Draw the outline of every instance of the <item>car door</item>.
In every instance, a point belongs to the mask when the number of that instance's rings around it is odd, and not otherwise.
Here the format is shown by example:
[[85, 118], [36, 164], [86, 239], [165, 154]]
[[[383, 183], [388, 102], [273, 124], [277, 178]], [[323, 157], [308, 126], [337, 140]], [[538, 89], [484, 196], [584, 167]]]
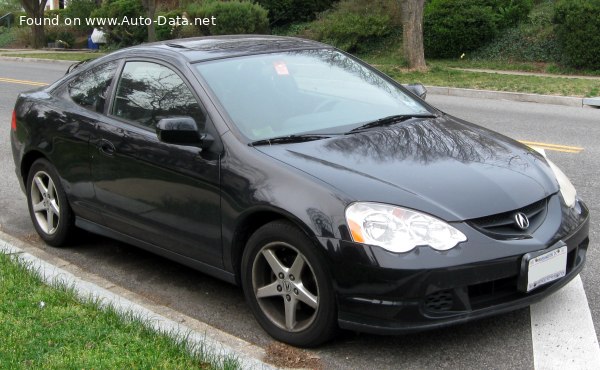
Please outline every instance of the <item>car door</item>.
[[155, 128], [161, 118], [180, 116], [188, 116], [194, 119], [201, 131], [210, 132], [214, 129], [210, 120], [184, 77], [171, 66], [151, 61], [126, 61], [114, 89], [113, 100], [107, 120], [99, 124], [91, 143], [94, 152], [91, 163], [95, 194], [98, 202], [103, 206], [105, 224], [112, 229], [151, 244], [217, 267], [222, 267], [219, 170], [220, 146], [218, 140], [209, 148], [168, 144], [158, 140]]
[[77, 215], [87, 220], [96, 222], [101, 220], [101, 214], [94, 206], [95, 199], [89, 159], [89, 139], [99, 120], [103, 119], [105, 105], [112, 82], [120, 64], [120, 60], [113, 60], [93, 67], [76, 74], [69, 82], [60, 87], [56, 93], [61, 98], [55, 100], [59, 108], [52, 111], [43, 112], [49, 127], [58, 127], [53, 139], [52, 161], [56, 167], [61, 169], [61, 174], [68, 187], [69, 199], [71, 206]]

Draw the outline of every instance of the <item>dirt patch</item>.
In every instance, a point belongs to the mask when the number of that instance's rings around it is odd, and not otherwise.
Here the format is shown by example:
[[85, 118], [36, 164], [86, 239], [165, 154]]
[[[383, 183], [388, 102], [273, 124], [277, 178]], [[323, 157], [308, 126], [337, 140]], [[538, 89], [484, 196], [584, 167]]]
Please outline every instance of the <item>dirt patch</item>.
[[305, 369], [317, 369], [319, 370], [324, 369], [318, 356], [307, 351], [303, 350], [278, 342], [271, 342], [265, 349], [267, 355], [266, 362], [282, 368]]
[[35, 244], [42, 242], [42, 240], [37, 233], [31, 233], [21, 236], [18, 237], [18, 238], [28, 243]]

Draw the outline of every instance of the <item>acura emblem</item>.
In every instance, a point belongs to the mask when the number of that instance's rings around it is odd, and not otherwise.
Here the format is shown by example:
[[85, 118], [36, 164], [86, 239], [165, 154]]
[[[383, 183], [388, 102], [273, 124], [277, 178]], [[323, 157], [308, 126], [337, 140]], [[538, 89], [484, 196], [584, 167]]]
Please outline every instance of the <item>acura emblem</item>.
[[514, 219], [516, 227], [517, 227], [522, 230], [526, 230], [529, 226], [530, 225], [529, 221], [527, 217], [524, 213], [520, 212], [515, 214]]

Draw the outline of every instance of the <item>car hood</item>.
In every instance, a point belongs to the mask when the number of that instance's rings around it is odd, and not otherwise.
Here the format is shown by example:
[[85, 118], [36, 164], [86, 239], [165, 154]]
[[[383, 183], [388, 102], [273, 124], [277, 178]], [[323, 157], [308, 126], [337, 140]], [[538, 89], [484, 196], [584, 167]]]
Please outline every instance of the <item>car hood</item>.
[[558, 191], [557, 181], [542, 156], [530, 148], [494, 132], [447, 115], [435, 118], [410, 120], [388, 127], [335, 136], [326, 139], [299, 143], [256, 147], [259, 151], [300, 170], [336, 188], [351, 200], [381, 202], [417, 209], [437, 216], [447, 221], [458, 221], [491, 215], [520, 208], [546, 197]]

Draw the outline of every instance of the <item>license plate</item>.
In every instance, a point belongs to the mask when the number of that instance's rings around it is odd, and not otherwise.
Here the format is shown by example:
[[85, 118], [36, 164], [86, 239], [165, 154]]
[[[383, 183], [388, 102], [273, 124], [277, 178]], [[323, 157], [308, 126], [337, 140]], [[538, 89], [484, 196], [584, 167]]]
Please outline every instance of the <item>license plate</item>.
[[564, 277], [566, 273], [567, 251], [567, 246], [565, 245], [545, 253], [534, 256], [528, 254], [523, 257], [526, 268], [527, 279], [526, 292], [528, 292], [541, 286], [548, 283]]

